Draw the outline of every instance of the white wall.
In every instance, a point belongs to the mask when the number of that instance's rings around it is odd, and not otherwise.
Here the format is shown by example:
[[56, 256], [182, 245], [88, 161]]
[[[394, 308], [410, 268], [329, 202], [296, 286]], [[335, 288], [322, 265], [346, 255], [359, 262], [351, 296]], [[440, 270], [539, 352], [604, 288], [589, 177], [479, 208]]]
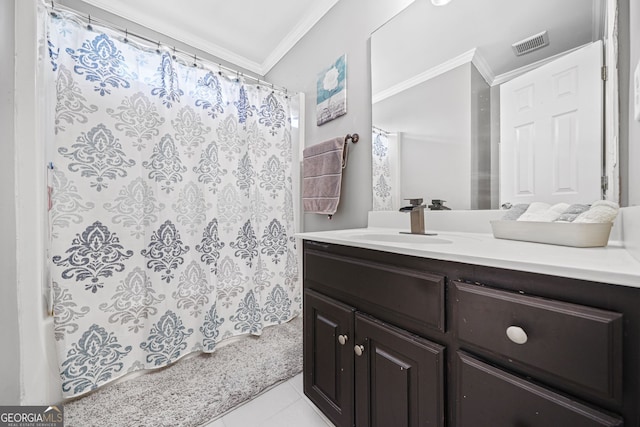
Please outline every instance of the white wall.
[[14, 405], [19, 403], [20, 396], [19, 377], [19, 347], [16, 272], [16, 256], [15, 207], [13, 203], [15, 180], [15, 163], [13, 111], [14, 105], [14, 0], [2, 0], [0, 4], [0, 55], [3, 59], [0, 63], [0, 130], [0, 145], [2, 152], [0, 159], [0, 268], [3, 277], [0, 283], [0, 339], [2, 347], [0, 354], [0, 405]]
[[[408, 111], [401, 116], [417, 116], [407, 121], [411, 123], [392, 130], [408, 130], [403, 136], [401, 163], [402, 198], [422, 198], [427, 202], [433, 199], [447, 200], [446, 206], [456, 209], [469, 209], [471, 205], [471, 139], [472, 135], [471, 122], [471, 63], [466, 63], [407, 90], [418, 98], [412, 101], [410, 97], [402, 97], [400, 102], [392, 106], [393, 116], [397, 116], [404, 106]], [[376, 104], [376, 118], [379, 105], [394, 101], [397, 95]], [[381, 122], [380, 126], [387, 130], [390, 125]], [[410, 131], [418, 130], [417, 134]]]
[[[305, 230], [310, 231], [364, 227], [367, 222], [367, 212], [372, 208], [371, 182], [371, 91], [369, 38], [372, 32], [408, 5], [413, 0], [380, 1], [359, 0], [341, 0], [326, 14], [266, 76], [267, 80], [295, 91], [306, 92], [306, 116], [305, 145], [312, 145], [333, 137], [358, 132], [361, 141], [351, 146], [348, 167], [344, 170], [341, 202], [332, 220], [323, 215], [305, 214]], [[315, 116], [316, 84], [317, 73], [346, 52], [347, 58], [347, 114], [321, 126], [317, 126]]]

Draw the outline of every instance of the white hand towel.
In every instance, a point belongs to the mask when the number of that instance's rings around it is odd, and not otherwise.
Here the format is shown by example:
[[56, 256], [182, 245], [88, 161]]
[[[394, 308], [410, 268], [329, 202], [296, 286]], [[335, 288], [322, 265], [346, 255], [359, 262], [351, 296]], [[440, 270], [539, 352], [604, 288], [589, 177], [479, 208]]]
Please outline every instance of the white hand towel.
[[[540, 202], [535, 202], [530, 205], [529, 209], [516, 220], [521, 221], [550, 222], [551, 222], [557, 219], [569, 206], [567, 203], [560, 203], [550, 206], [548, 204]], [[533, 207], [533, 210], [530, 208]]]
[[579, 215], [574, 221], [576, 223], [600, 223], [613, 222], [618, 214], [619, 208], [618, 204], [610, 201], [600, 200], [593, 203], [590, 209]]
[[532, 202], [529, 206], [525, 212], [516, 220], [521, 221], [534, 221], [537, 219], [528, 219], [531, 218], [536, 218], [539, 213], [546, 211], [550, 208], [549, 204], [541, 202]]
[[528, 209], [529, 205], [530, 204], [516, 204], [510, 208], [502, 218], [502, 220], [516, 220]]

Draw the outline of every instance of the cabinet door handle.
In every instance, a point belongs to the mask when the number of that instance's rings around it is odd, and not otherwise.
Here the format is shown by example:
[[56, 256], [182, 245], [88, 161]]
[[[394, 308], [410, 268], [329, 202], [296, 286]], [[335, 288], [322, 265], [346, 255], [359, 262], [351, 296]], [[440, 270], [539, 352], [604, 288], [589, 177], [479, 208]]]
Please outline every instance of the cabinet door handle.
[[515, 326], [509, 326], [506, 331], [507, 337], [513, 342], [517, 344], [525, 344], [529, 338], [526, 333], [521, 327]]
[[346, 344], [348, 340], [348, 336], [346, 335], [339, 335], [338, 337], [338, 341], [341, 345], [345, 345]]
[[354, 351], [357, 356], [362, 356], [362, 353], [363, 355], [365, 349], [363, 345], [355, 345], [354, 347]]

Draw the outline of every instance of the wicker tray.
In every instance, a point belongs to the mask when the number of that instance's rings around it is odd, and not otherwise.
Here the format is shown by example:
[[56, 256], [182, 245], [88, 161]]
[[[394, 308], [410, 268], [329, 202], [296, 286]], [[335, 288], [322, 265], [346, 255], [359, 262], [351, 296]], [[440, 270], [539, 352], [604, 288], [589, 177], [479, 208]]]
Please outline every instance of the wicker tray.
[[497, 220], [495, 221], [490, 221], [495, 238], [533, 242], [576, 247], [598, 247], [607, 246], [609, 237], [613, 223], [571, 223], [549, 222], [515, 221], [509, 221]]

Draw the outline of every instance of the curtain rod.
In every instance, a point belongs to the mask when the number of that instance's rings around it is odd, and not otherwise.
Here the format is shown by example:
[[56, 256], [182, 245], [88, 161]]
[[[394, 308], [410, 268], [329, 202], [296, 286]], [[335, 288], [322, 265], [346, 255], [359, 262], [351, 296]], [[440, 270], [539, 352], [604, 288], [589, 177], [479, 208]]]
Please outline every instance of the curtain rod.
[[387, 136], [391, 134], [391, 132], [389, 132], [380, 128], [376, 126], [372, 126], [373, 130], [379, 133], [381, 133], [387, 135]]
[[[112, 23], [101, 19], [92, 18], [89, 13], [85, 16], [80, 12], [68, 6], [51, 1], [43, 0], [44, 5], [55, 18], [58, 10], [70, 15], [81, 23], [86, 23], [89, 30], [92, 30], [92, 23], [120, 33], [124, 35], [123, 42], [130, 42], [129, 37], [133, 37], [151, 44], [149, 47], [138, 43], [141, 47], [153, 50], [154, 46], [157, 53], [161, 53], [160, 47], [164, 47], [173, 53], [175, 60], [178, 53], [185, 58], [180, 58], [186, 65], [189, 61], [193, 61], [190, 65], [204, 69], [212, 70], [216, 66], [221, 74], [223, 70], [235, 75], [235, 79], [246, 78], [253, 80], [259, 88], [260, 84], [283, 93], [287, 96], [298, 94], [294, 92], [289, 93], [288, 89], [282, 86], [278, 86], [268, 82], [234, 69], [204, 58], [198, 58], [195, 53], [191, 53], [149, 38], [143, 35], [130, 31], [126, 28], [119, 27]], [[234, 77], [227, 76], [229, 79]]]

